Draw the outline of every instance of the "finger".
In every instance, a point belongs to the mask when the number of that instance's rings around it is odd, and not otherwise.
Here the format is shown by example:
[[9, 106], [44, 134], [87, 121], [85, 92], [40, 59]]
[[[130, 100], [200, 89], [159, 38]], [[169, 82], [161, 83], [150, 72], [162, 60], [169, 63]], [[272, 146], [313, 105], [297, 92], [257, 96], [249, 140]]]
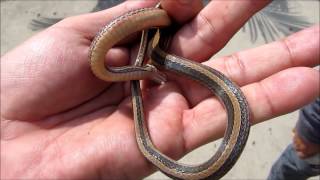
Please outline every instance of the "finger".
[[179, 23], [183, 23], [189, 20], [195, 16], [202, 8], [203, 6], [202, 1], [196, 0], [197, 1], [191, 0], [174, 1], [170, 0], [163, 0], [165, 1], [161, 1], [161, 7], [166, 10], [170, 17], [172, 17], [175, 21]]
[[[252, 124], [258, 123], [277, 116], [291, 112], [309, 103], [319, 95], [319, 88], [320, 83], [318, 71], [311, 68], [299, 67], [292, 68], [282, 71], [259, 82], [248, 85], [242, 88], [250, 107], [251, 114], [251, 118], [250, 120]], [[194, 108], [185, 112], [183, 116], [184, 134], [187, 149], [191, 150], [202, 144], [209, 142], [222, 136], [226, 125], [226, 114], [221, 104], [215, 99], [211, 98], [202, 102]]]
[[319, 71], [311, 68], [299, 67], [291, 68], [280, 72], [268, 78], [261, 81], [261, 82], [248, 85], [243, 88], [245, 94], [248, 94], [247, 99], [251, 108], [252, 114], [253, 123], [257, 123], [271, 118], [277, 116], [290, 112], [299, 108], [309, 103], [316, 98], [319, 94]]
[[125, 13], [139, 8], [150, 7], [154, 6], [158, 2], [155, 0], [150, 0], [148, 1], [127, 1], [117, 6], [101, 11], [93, 13], [91, 13], [67, 18], [60, 22], [55, 25], [59, 27], [59, 26], [68, 27], [76, 30], [84, 34], [88, 39], [92, 39], [102, 27], [103, 27], [109, 22], [119, 16], [125, 14]]
[[123, 47], [114, 47], [108, 51], [105, 57], [105, 64], [108, 66], [124, 66], [128, 64], [129, 56], [129, 50], [127, 48]]
[[282, 40], [256, 48], [244, 51], [225, 57], [209, 61], [204, 64], [206, 64], [224, 72], [227, 76], [233, 80], [240, 86], [260, 80], [281, 70], [291, 67], [302, 66], [313, 67], [319, 64], [320, 55], [319, 54], [320, 46], [319, 48], [320, 39], [315, 37], [319, 37], [319, 25], [316, 25], [294, 34]]
[[226, 1], [211, 1], [191, 22], [187, 24], [180, 30], [178, 32], [174, 38], [171, 49], [175, 54], [198, 61], [206, 60], [223, 47], [229, 40], [244, 24], [252, 15], [268, 4], [270, 0], [257, 1], [253, 0], [245, 0], [241, 1], [235, 0], [230, 0]]
[[[294, 34], [282, 40], [259, 47], [241, 52], [225, 57], [208, 61], [203, 63], [223, 73], [237, 84], [241, 86], [254, 82], [259, 81], [275, 73], [288, 68], [300, 66], [312, 67], [318, 65], [320, 56], [319, 53], [320, 49], [319, 45], [320, 41], [319, 38], [313, 38], [315, 37], [319, 37], [319, 25], [309, 28]], [[209, 91], [193, 81], [186, 81], [186, 79], [182, 77], [176, 77], [175, 79], [179, 84], [191, 105], [195, 105], [204, 99], [212, 95]]]

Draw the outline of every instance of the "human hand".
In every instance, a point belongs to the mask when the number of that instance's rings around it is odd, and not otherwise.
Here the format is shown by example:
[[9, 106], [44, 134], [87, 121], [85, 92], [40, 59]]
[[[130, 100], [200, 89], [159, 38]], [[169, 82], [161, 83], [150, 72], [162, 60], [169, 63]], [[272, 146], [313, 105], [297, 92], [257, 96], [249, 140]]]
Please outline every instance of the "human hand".
[[[149, 6], [154, 2], [133, 1], [125, 3], [114, 8], [95, 13], [68, 18], [40, 33], [2, 57], [1, 64], [1, 146], [6, 148], [1, 150], [1, 177], [8, 178], [16, 177], [31, 178], [99, 178], [132, 179], [144, 177], [153, 171], [152, 165], [146, 161], [139, 151], [135, 140], [129, 89], [126, 83], [108, 83], [98, 80], [91, 72], [87, 58], [90, 43], [97, 31], [114, 17], [134, 8]], [[196, 16], [200, 7], [197, 1], [191, 1], [194, 5], [187, 4], [182, 5], [175, 1], [166, 1], [162, 5], [178, 22], [182, 23], [195, 16], [191, 22], [185, 23], [172, 41], [172, 53], [201, 62], [223, 72], [241, 87], [250, 105], [253, 124], [290, 112], [312, 101], [319, 94], [319, 73], [311, 68], [319, 63], [319, 37], [319, 25], [293, 35], [284, 40], [222, 58], [205, 61], [225, 45], [235, 32], [257, 11], [267, 4], [267, 1], [213, 1]], [[208, 91], [196, 83], [171, 75], [167, 84], [144, 89], [145, 107], [151, 138], [158, 149], [173, 158], [177, 158], [200, 145], [222, 136], [225, 125], [226, 116], [222, 106]], [[108, 65], [122, 66], [128, 62], [131, 50], [125, 46], [111, 50], [106, 57]]]

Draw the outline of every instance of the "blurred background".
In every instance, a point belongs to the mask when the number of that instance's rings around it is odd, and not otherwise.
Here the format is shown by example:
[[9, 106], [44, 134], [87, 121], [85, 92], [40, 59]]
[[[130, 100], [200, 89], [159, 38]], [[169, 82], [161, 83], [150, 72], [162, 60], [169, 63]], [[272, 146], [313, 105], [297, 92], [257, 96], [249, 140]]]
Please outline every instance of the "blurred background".
[[[66, 17], [90, 12], [99, 11], [117, 5], [124, 0], [17, 0], [1, 0], [1, 55], [13, 48], [33, 35]], [[320, 4], [319, 0], [274, 0], [271, 4], [258, 13], [248, 21], [222, 50], [213, 57], [218, 57], [265, 44], [286, 36], [305, 28], [319, 23], [319, 14]], [[291, 141], [292, 137], [292, 131], [298, 116], [297, 111], [292, 113], [278, 117], [266, 122], [256, 125], [252, 127], [248, 142], [241, 157], [234, 167], [223, 179], [266, 179], [272, 164]], [[188, 154], [180, 161], [187, 163], [199, 163], [207, 160], [218, 147], [219, 141], [206, 145]], [[159, 171], [144, 179], [169, 179]], [[315, 177], [311, 179], [319, 179], [319, 177]], [[203, 2], [208, 4], [208, 0]]]

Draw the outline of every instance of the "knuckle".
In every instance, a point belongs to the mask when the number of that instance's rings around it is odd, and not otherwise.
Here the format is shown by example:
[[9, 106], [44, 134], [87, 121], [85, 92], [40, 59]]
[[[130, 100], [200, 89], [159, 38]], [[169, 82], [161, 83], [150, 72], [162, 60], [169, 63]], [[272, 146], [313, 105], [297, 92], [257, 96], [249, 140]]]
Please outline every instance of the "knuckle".
[[[234, 54], [225, 59], [224, 63], [226, 74], [227, 72], [227, 76], [234, 80], [236, 79], [239, 85], [243, 85], [245, 81], [244, 81], [246, 78], [246, 73], [245, 73], [247, 68], [246, 68], [245, 64], [242, 59], [240, 55], [239, 57], [239, 54]], [[237, 77], [241, 77], [242, 78], [237, 78]]]

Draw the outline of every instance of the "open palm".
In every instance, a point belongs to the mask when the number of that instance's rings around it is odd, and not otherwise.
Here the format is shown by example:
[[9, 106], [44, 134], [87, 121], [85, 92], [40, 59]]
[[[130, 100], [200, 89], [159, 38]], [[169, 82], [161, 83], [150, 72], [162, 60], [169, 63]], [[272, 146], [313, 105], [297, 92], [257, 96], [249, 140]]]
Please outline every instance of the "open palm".
[[[154, 170], [152, 165], [148, 163], [139, 151], [135, 139], [129, 88], [129, 83], [106, 83], [96, 78], [91, 72], [88, 61], [88, 52], [91, 41], [99, 29], [113, 18], [135, 8], [150, 6], [154, 2], [134, 1], [124, 3], [111, 9], [95, 13], [68, 18], [41, 32], [1, 58], [1, 146], [5, 147], [1, 152], [1, 176], [5, 178], [70, 178], [74, 179], [85, 178], [135, 179], [146, 176]], [[163, 6], [171, 16], [181, 23], [191, 20], [184, 24], [174, 37], [171, 51], [181, 56], [201, 62], [224, 73], [241, 87], [250, 105], [253, 124], [294, 110], [313, 100], [319, 92], [319, 73], [311, 67], [318, 65], [319, 37], [319, 25], [293, 35], [284, 40], [222, 58], [205, 61], [222, 48], [237, 30], [256, 12], [265, 6], [268, 2], [247, 1], [213, 1], [200, 11], [200, 1], [191, 1], [192, 5], [173, 1], [164, 1]], [[143, 90], [149, 130], [154, 143], [159, 150], [174, 158], [179, 158], [187, 152], [223, 135], [226, 117], [223, 107], [209, 91], [196, 83], [184, 79], [176, 75], [170, 75], [167, 84], [149, 86]], [[119, 66], [127, 64], [130, 58], [131, 50], [127, 45], [110, 50], [106, 56], [107, 64]]]

